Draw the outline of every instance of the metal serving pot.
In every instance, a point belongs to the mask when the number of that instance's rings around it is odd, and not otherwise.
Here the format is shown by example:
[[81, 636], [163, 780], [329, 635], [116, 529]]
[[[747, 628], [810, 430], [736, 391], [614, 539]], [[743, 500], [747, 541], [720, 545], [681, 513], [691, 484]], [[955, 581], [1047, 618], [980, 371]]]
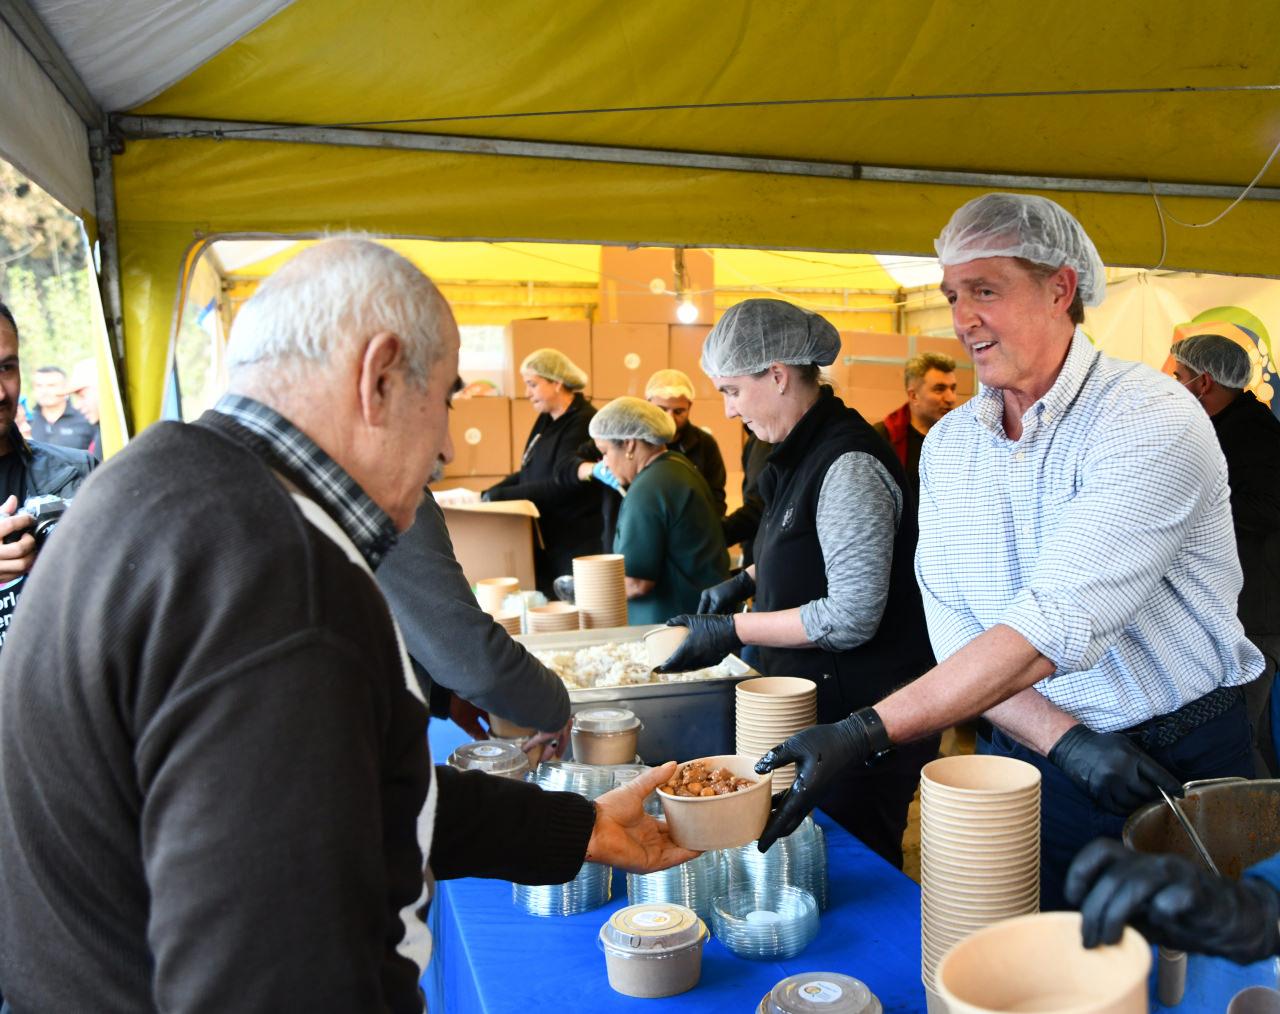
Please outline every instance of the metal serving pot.
[[[1246, 869], [1280, 851], [1280, 779], [1250, 780], [1239, 778], [1224, 778], [1189, 782], [1185, 786], [1185, 798], [1180, 801], [1181, 809], [1204, 843], [1208, 852], [1224, 876], [1237, 880]], [[1147, 853], [1170, 853], [1180, 855], [1195, 863], [1200, 861], [1186, 833], [1163, 802], [1149, 803], [1132, 814], [1123, 827], [1123, 843], [1136, 851]]]

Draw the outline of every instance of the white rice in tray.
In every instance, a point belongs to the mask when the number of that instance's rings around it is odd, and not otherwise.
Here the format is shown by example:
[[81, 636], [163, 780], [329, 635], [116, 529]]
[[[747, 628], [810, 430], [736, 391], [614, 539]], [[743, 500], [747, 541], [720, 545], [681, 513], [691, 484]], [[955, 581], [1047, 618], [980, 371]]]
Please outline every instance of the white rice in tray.
[[559, 675], [570, 689], [607, 687], [664, 682], [681, 682], [731, 676], [735, 672], [725, 661], [716, 666], [683, 673], [662, 674], [651, 672], [643, 640], [628, 642], [611, 642], [575, 650], [532, 651], [536, 657]]

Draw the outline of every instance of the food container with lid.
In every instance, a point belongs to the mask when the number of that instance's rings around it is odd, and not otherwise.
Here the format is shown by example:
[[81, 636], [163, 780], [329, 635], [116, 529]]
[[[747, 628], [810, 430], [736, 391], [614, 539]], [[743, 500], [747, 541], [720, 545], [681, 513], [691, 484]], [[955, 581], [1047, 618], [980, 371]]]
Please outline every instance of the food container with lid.
[[636, 757], [641, 722], [631, 710], [619, 707], [598, 707], [581, 710], [574, 715], [572, 729], [573, 760], [583, 763], [598, 765], [614, 765], [632, 763]]
[[708, 934], [705, 924], [692, 910], [680, 905], [662, 902], [627, 906], [615, 912], [599, 931], [599, 944], [605, 955], [610, 986], [616, 991], [628, 996], [648, 998], [664, 997], [682, 993], [694, 987], [700, 979], [702, 949]]
[[511, 743], [496, 741], [481, 741], [462, 744], [447, 759], [450, 766], [461, 770], [480, 770], [495, 775], [516, 778], [523, 778], [528, 769], [528, 759], [518, 746]]
[[882, 1014], [882, 1005], [865, 984], [853, 977], [834, 972], [806, 972], [783, 979], [764, 998], [757, 1009], [757, 1014]]

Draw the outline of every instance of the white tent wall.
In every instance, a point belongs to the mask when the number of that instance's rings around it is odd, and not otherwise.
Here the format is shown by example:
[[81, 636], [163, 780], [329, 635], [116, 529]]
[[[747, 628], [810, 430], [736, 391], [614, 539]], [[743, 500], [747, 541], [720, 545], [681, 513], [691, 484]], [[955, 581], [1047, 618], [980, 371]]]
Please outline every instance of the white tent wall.
[[86, 127], [23, 44], [4, 23], [0, 21], [0, 93], [10, 97], [0, 121], [0, 154], [70, 210], [85, 220], [93, 220], [94, 188]]

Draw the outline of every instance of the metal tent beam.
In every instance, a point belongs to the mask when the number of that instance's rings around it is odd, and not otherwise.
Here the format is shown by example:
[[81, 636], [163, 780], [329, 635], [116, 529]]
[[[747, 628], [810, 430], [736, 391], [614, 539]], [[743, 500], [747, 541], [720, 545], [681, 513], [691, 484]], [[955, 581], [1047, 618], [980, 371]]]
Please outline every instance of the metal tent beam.
[[35, 59], [58, 90], [89, 129], [105, 127], [104, 113], [59, 45], [27, 0], [0, 0], [0, 20], [4, 21]]
[[[116, 129], [126, 137], [144, 139], [197, 139], [252, 141], [412, 151], [491, 155], [800, 176], [876, 182], [898, 182], [1005, 189], [1063, 191], [1151, 196], [1152, 191], [1163, 197], [1236, 199], [1242, 188], [1238, 185], [1050, 176], [908, 168], [664, 150], [352, 128], [124, 115], [112, 118]], [[1280, 188], [1254, 187], [1246, 199], [1280, 201]]]

